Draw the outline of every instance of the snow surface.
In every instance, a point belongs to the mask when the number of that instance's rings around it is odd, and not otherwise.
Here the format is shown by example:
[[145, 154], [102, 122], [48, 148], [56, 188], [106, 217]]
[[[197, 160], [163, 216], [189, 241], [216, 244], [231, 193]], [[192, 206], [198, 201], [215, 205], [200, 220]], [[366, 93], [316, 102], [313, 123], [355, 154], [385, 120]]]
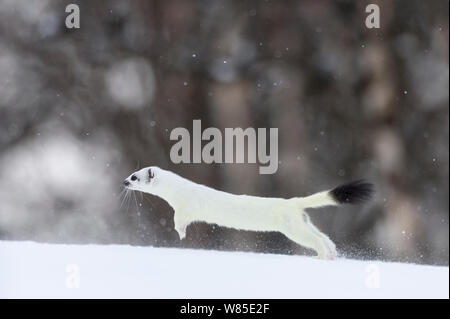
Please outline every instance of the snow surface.
[[167, 248], [139, 247], [115, 245], [66, 245], [0, 241], [0, 298], [7, 298], [449, 298], [449, 268], [445, 267], [383, 262], [340, 259], [333, 261], [324, 261], [309, 257], [250, 253], [244, 252], [228, 252]]

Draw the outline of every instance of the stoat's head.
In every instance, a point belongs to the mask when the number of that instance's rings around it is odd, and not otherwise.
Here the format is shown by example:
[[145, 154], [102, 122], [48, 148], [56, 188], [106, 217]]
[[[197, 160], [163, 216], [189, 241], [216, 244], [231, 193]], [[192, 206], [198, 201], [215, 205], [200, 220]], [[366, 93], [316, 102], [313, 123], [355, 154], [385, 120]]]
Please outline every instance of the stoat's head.
[[128, 189], [141, 191], [152, 194], [155, 194], [156, 188], [157, 190], [158, 181], [161, 177], [162, 170], [155, 166], [150, 166], [152, 167], [147, 167], [135, 172], [128, 177], [124, 180], [123, 185]]

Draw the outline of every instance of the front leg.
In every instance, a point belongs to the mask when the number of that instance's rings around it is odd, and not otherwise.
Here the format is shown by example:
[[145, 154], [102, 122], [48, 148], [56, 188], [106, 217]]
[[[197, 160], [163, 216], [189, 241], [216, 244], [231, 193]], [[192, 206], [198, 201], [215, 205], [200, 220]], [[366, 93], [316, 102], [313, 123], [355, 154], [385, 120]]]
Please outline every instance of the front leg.
[[186, 237], [186, 229], [189, 223], [189, 222], [179, 216], [176, 215], [178, 214], [175, 214], [174, 219], [174, 223], [175, 229], [177, 232], [181, 241], [182, 240]]

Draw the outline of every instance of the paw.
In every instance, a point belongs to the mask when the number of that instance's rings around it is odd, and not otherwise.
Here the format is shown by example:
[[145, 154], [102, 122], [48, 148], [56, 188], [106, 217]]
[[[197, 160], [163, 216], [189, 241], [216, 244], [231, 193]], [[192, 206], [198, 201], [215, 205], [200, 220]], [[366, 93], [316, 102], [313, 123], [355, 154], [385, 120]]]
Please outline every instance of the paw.
[[185, 228], [183, 229], [176, 229], [177, 232], [181, 241], [182, 240], [186, 237], [186, 230]]
[[314, 256], [315, 258], [325, 260], [334, 260], [336, 259], [336, 255], [329, 253], [325, 254], [319, 254], [316, 256]]
[[328, 238], [324, 241], [325, 251], [325, 259], [332, 260], [336, 259], [338, 254], [337, 253], [335, 244], [329, 239]]
[[334, 244], [330, 245], [325, 245], [325, 246], [322, 252], [321, 250], [316, 257], [316, 258], [326, 260], [335, 260], [337, 257], [337, 252], [335, 248]]
[[337, 257], [337, 252], [335, 251], [331, 251], [327, 254], [327, 258], [325, 259], [331, 260], [335, 260]]
[[321, 259], [331, 260], [335, 260], [337, 257], [337, 251], [334, 249], [328, 249], [325, 253], [323, 258]]

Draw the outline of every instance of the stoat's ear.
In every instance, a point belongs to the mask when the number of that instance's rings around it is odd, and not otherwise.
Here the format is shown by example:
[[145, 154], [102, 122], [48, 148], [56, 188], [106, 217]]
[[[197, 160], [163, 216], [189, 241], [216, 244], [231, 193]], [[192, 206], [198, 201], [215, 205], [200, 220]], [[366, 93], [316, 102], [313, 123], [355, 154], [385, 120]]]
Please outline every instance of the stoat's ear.
[[154, 174], [151, 169], [148, 169], [148, 174], [147, 172], [148, 176], [148, 180], [152, 179], [154, 176]]

